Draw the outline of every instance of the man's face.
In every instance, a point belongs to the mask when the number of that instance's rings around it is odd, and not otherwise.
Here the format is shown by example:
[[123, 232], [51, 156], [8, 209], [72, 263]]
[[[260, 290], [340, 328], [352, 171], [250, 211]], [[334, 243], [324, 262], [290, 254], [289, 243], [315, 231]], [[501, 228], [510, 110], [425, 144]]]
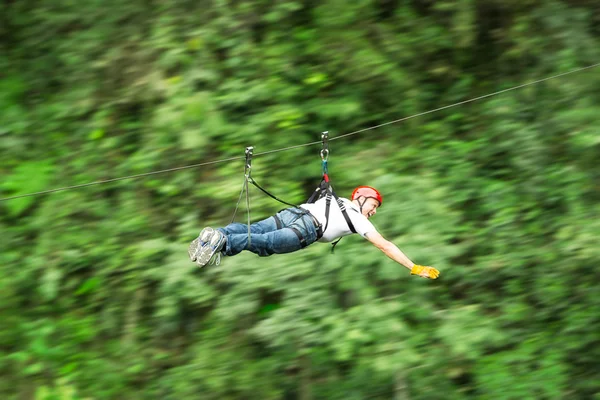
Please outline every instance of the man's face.
[[[362, 213], [365, 217], [369, 218], [374, 215], [376, 214], [376, 210], [379, 206], [379, 201], [373, 198], [366, 198], [366, 200], [363, 205], [362, 208]], [[361, 203], [364, 199], [358, 199]]]

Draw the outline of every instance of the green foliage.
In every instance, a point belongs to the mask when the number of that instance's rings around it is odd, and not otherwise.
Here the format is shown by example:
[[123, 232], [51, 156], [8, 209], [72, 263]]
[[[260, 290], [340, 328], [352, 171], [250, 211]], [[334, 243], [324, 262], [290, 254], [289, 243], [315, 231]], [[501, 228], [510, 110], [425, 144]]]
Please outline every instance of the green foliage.
[[[43, 400], [160, 399], [531, 399], [594, 398], [600, 397], [598, 291], [600, 192], [598, 186], [600, 80], [596, 70], [589, 70], [331, 142], [330, 175], [339, 194], [345, 195], [357, 184], [373, 184], [384, 193], [385, 203], [373, 219], [379, 230], [418, 263], [436, 266], [442, 273], [437, 282], [416, 278], [358, 237], [346, 238], [332, 256], [327, 245], [316, 245], [294, 254], [263, 258], [244, 253], [200, 271], [187, 259], [187, 245], [203, 226], [228, 224], [242, 183], [243, 162], [220, 164], [0, 203], [0, 321], [0, 397]], [[0, 7], [5, 24], [0, 25], [0, 197], [4, 197], [243, 155], [244, 146], [253, 145], [260, 152], [319, 140], [319, 132], [329, 130], [334, 137], [594, 63], [600, 59], [597, 7], [592, 2], [540, 1], [279, 1], [149, 2], [44, 0], [4, 2]], [[300, 204], [321, 178], [317, 146], [256, 157], [253, 176], [277, 195]], [[258, 220], [282, 207], [251, 188], [252, 217]]]

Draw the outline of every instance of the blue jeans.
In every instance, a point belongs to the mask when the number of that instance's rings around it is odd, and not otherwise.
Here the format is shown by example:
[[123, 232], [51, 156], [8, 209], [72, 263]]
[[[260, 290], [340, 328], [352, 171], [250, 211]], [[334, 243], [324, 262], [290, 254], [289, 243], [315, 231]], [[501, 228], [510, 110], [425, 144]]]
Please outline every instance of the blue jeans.
[[[291, 208], [280, 211], [276, 215], [280, 222], [280, 227], [277, 226], [277, 220], [273, 216], [250, 225], [250, 246], [248, 246], [248, 225], [239, 223], [234, 223], [219, 229], [227, 238], [225, 249], [223, 249], [224, 255], [231, 256], [238, 254], [243, 250], [247, 250], [262, 256], [269, 256], [273, 254], [279, 254], [293, 252], [317, 241], [317, 231], [311, 216], [303, 210], [296, 208]], [[303, 246], [298, 236], [291, 228], [295, 228], [305, 240], [305, 246]]]

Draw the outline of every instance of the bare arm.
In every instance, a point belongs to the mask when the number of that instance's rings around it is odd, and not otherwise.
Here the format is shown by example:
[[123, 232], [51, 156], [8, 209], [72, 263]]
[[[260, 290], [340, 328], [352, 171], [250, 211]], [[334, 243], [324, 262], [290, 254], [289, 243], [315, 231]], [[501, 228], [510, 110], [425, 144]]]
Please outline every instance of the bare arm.
[[380, 233], [376, 232], [371, 232], [366, 235], [366, 237], [369, 241], [378, 248], [387, 256], [391, 259], [411, 270], [415, 264], [393, 243], [385, 239]]
[[412, 274], [431, 279], [436, 279], [439, 275], [439, 271], [432, 267], [416, 265], [395, 245], [391, 242], [385, 239], [382, 235], [375, 231], [376, 232], [371, 232], [366, 235], [367, 239], [391, 259], [401, 264], [410, 270]]

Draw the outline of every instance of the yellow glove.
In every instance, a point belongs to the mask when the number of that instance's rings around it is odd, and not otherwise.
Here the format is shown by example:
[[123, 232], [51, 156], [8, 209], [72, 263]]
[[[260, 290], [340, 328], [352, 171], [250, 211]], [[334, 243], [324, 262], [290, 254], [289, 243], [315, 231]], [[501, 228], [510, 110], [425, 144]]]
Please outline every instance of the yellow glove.
[[433, 267], [418, 265], [415, 264], [412, 268], [411, 271], [411, 275], [418, 275], [422, 277], [433, 279], [437, 279], [439, 275], [439, 271]]

